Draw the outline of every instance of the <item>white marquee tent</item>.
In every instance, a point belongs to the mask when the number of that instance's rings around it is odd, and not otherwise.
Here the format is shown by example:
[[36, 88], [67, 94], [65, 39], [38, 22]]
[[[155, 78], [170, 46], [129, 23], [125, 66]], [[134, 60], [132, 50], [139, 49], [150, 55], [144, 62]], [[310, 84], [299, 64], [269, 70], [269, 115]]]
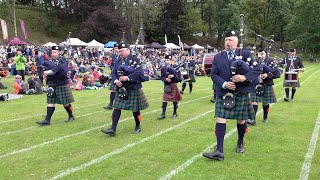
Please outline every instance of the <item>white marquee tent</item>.
[[66, 41], [65, 41], [61, 43], [65, 45], [76, 46], [86, 46], [89, 44], [82, 41], [78, 38], [71, 38]]
[[100, 50], [104, 48], [104, 44], [99, 42], [95, 40], [93, 40], [87, 44], [87, 47], [90, 48], [95, 48], [100, 49]]
[[191, 47], [194, 49], [206, 49], [204, 47], [197, 44], [196, 44]]
[[55, 43], [49, 42], [47, 43], [42, 45], [42, 46], [47, 47], [57, 46], [57, 44]]
[[181, 48], [173, 43], [168, 43], [164, 45], [166, 48], [171, 49], [179, 49]]

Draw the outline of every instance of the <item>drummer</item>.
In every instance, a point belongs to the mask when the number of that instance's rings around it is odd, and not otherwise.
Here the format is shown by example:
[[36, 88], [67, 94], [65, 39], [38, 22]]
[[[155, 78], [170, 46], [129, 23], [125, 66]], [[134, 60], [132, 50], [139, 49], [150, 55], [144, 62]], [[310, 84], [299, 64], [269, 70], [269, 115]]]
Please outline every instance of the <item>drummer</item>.
[[[296, 55], [296, 49], [290, 49], [289, 53], [288, 54], [284, 59], [282, 62], [284, 68], [286, 73], [289, 72], [299, 72], [299, 70], [303, 72], [304, 70], [304, 66], [302, 60], [299, 56]], [[284, 101], [288, 102], [290, 101], [289, 97], [290, 87], [292, 88], [291, 101], [294, 99], [294, 96], [296, 92], [296, 88], [301, 86], [300, 85], [299, 80], [297, 75], [297, 81], [293, 82], [287, 82], [285, 78], [283, 85], [285, 88], [286, 98], [285, 96]], [[286, 76], [285, 77], [286, 79]]]
[[182, 94], [184, 94], [184, 91], [186, 87], [186, 82], [189, 82], [189, 93], [191, 93], [193, 89], [193, 82], [196, 82], [195, 75], [195, 67], [196, 63], [194, 59], [192, 58], [191, 60], [190, 56], [186, 56], [186, 57], [183, 63], [183, 67], [187, 72], [188, 77], [189, 78], [185, 79], [185, 75], [181, 72], [182, 76], [183, 74], [184, 81], [183, 79], [182, 90], [179, 92]]

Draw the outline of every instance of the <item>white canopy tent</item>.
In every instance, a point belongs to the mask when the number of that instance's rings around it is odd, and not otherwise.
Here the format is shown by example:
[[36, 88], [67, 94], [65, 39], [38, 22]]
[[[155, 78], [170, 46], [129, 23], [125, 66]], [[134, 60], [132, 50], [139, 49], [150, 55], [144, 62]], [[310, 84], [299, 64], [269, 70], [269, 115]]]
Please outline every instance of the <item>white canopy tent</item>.
[[61, 43], [65, 45], [76, 46], [86, 46], [89, 44], [82, 41], [78, 38], [71, 38], [66, 41], [65, 41]]
[[204, 47], [197, 44], [196, 44], [191, 47], [194, 49], [206, 49]]
[[173, 43], [166, 43], [164, 46], [169, 49], [180, 49], [180, 46], [178, 46]]
[[42, 45], [42, 46], [47, 47], [57, 46], [57, 44], [55, 43], [49, 42], [47, 43]]
[[95, 40], [93, 40], [87, 44], [87, 47], [90, 48], [96, 48], [100, 50], [102, 50], [104, 48], [104, 44], [99, 42]]

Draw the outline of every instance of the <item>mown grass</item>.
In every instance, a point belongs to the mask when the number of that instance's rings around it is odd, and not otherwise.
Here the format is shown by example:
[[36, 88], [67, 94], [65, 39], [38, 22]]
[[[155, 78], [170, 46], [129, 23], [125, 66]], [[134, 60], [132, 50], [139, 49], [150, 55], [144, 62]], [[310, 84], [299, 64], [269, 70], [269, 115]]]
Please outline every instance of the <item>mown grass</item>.
[[[105, 89], [74, 92], [76, 101], [73, 105], [76, 121], [66, 124], [64, 121], [67, 115], [62, 106], [58, 106], [52, 120], [52, 125], [47, 127], [36, 126], [35, 121], [42, 119], [46, 109], [45, 95], [24, 96], [23, 98], [6, 102], [0, 102], [0, 162], [0, 169], [1, 179], [45, 179], [54, 177], [70, 168], [78, 167], [95, 159], [99, 162], [63, 177], [65, 179], [158, 179], [175, 169], [196, 155], [202, 152], [216, 141], [213, 131], [215, 125], [214, 110], [214, 104], [210, 103], [212, 82], [209, 77], [197, 77], [193, 93], [183, 95], [183, 100], [179, 103], [178, 118], [173, 121], [170, 117], [172, 110], [172, 104], [168, 104], [167, 116], [165, 120], [160, 121], [156, 119], [161, 113], [161, 106], [162, 86], [159, 81], [151, 81], [144, 83], [144, 91], [147, 95], [150, 107], [143, 111], [142, 132], [136, 135], [129, 134], [135, 126], [131, 112], [123, 110], [116, 137], [112, 138], [100, 132], [100, 129], [110, 126], [112, 112], [101, 108], [108, 103], [109, 90]], [[299, 75], [302, 87], [298, 89], [295, 100], [288, 103], [283, 101], [284, 90], [282, 86], [283, 77], [275, 81], [275, 91], [279, 101], [271, 107], [268, 124], [262, 124], [262, 113], [257, 116], [258, 126], [251, 127], [245, 138], [245, 154], [239, 154], [235, 153], [236, 132], [225, 140], [225, 162], [216, 162], [200, 157], [173, 178], [174, 179], [297, 179], [298, 180], [319, 111], [319, 64], [306, 64], [306, 71]], [[309, 179], [319, 179], [319, 142], [313, 158]], [[5, 91], [12, 92], [13, 77], [1, 79], [4, 83], [11, 87]], [[235, 128], [235, 121], [229, 120], [227, 124], [227, 132]], [[99, 159], [109, 153], [110, 156]]]

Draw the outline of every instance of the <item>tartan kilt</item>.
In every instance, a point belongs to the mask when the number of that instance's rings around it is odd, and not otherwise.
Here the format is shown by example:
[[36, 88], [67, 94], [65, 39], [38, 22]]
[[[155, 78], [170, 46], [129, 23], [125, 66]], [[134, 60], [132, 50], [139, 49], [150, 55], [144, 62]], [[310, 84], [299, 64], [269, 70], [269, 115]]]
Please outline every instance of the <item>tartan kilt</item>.
[[249, 95], [250, 94], [244, 94], [238, 93], [235, 95], [236, 99], [236, 103], [235, 107], [231, 109], [227, 109], [223, 107], [222, 98], [223, 97], [217, 97], [215, 107], [215, 117], [225, 118], [226, 119], [245, 120], [250, 119], [254, 119], [254, 112], [253, 107], [250, 100]]
[[274, 91], [273, 87], [272, 85], [268, 85], [264, 84], [263, 86], [264, 88], [264, 92], [263, 96], [257, 96], [255, 92], [250, 93], [250, 98], [251, 102], [255, 102], [270, 103], [276, 103], [277, 101]]
[[131, 111], [137, 112], [135, 111], [146, 109], [149, 105], [146, 97], [142, 89], [138, 89], [136, 90], [128, 90], [128, 98], [125, 100], [121, 100], [119, 97], [119, 93], [120, 92], [116, 91], [113, 106], [114, 109], [133, 110]]
[[[67, 104], [71, 103], [75, 101], [71, 90], [69, 85], [67, 84], [63, 85], [60, 85], [52, 87], [54, 88], [54, 96], [52, 97], [47, 97], [47, 103], [50, 104]], [[48, 86], [50, 87], [50, 83]]]
[[293, 88], [300, 87], [299, 78], [297, 82], [285, 82], [285, 81], [284, 79], [283, 86], [284, 87], [292, 87]]
[[109, 90], [114, 91], [118, 90], [117, 89], [117, 86], [113, 83], [111, 83], [109, 87]]
[[182, 96], [178, 88], [177, 83], [173, 83], [172, 86], [172, 88], [170, 92], [168, 93], [164, 93], [163, 96], [163, 101], [177, 102], [182, 100]]

